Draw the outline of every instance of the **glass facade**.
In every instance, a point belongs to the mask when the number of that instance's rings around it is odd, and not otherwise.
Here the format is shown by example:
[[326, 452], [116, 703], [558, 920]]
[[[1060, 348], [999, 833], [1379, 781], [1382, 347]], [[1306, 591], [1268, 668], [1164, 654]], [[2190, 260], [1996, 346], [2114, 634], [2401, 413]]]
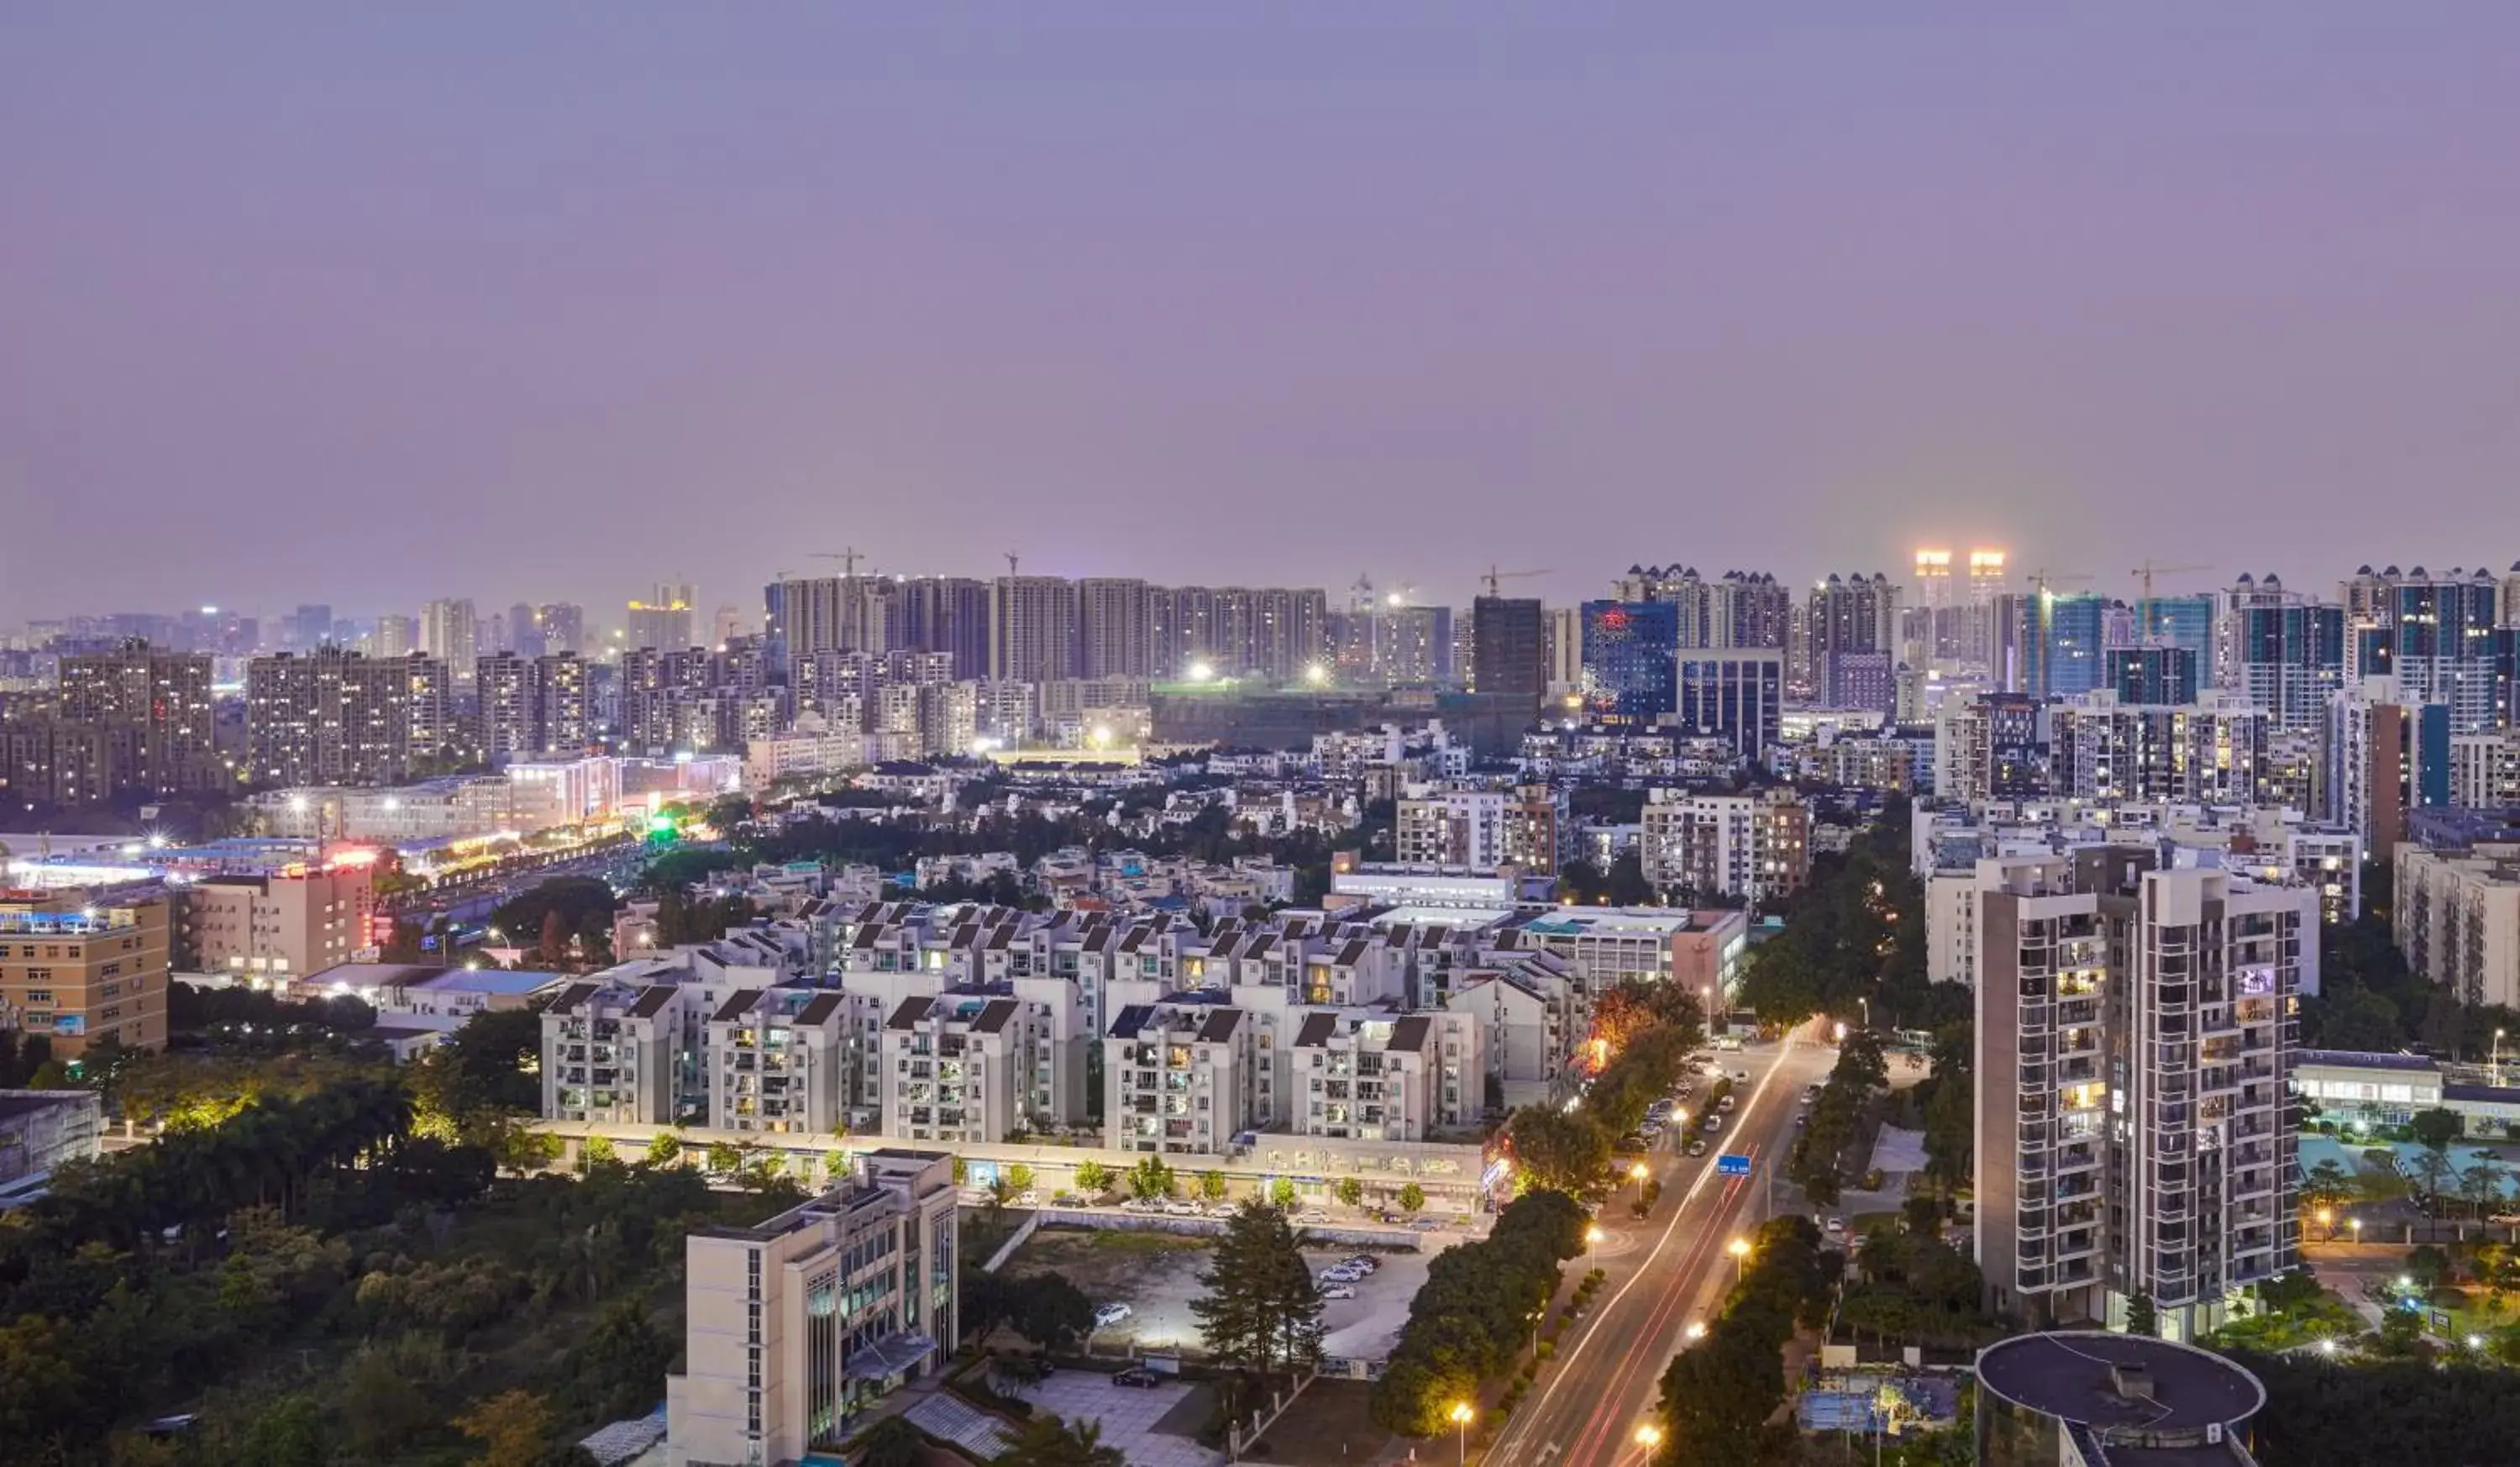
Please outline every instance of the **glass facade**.
[[2091, 692], [2098, 684], [2106, 599], [2094, 594], [2059, 595], [2044, 591], [2029, 603], [2030, 621], [2023, 638], [2026, 664], [2023, 690], [2037, 697], [2068, 697]]
[[1649, 727], [1677, 709], [1678, 607], [1668, 602], [1592, 601], [1582, 605], [1582, 657], [1586, 704], [1592, 719], [1614, 726]]

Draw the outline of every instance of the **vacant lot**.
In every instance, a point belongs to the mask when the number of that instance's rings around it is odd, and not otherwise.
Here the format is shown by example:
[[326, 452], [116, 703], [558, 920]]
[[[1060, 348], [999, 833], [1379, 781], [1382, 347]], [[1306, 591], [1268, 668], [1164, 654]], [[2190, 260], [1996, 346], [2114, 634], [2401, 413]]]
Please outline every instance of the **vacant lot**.
[[[1097, 1305], [1127, 1304], [1133, 1311], [1127, 1321], [1096, 1332], [1092, 1344], [1097, 1350], [1199, 1348], [1197, 1322], [1190, 1307], [1204, 1291], [1198, 1277], [1207, 1266], [1210, 1250], [1204, 1240], [1151, 1232], [1044, 1230], [1032, 1237], [1006, 1266], [1011, 1277], [1051, 1272], [1069, 1279]], [[1410, 1253], [1377, 1253], [1380, 1268], [1353, 1286], [1357, 1299], [1327, 1301], [1323, 1317], [1326, 1354], [1372, 1357], [1387, 1354], [1405, 1326], [1409, 1304], [1425, 1280], [1426, 1256]], [[1316, 1273], [1355, 1250], [1306, 1248], [1304, 1255]]]

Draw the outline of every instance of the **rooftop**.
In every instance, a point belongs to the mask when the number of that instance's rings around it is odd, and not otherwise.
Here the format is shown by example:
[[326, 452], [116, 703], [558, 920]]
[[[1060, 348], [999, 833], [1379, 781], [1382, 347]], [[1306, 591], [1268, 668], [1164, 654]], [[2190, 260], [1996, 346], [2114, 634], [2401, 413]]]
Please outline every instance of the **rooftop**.
[[[2067, 1422], [2113, 1430], [2140, 1428], [2147, 1433], [2201, 1432], [2206, 1426], [2242, 1423], [2263, 1407], [2267, 1397], [2263, 1386], [2244, 1368], [2197, 1349], [2148, 1337], [2100, 1332], [2053, 1332], [2013, 1337], [1991, 1346], [1977, 1356], [1979, 1384], [2004, 1398]], [[2133, 1400], [2119, 1393], [2111, 1377], [2114, 1367], [2138, 1367], [2150, 1376], [2150, 1396]]]

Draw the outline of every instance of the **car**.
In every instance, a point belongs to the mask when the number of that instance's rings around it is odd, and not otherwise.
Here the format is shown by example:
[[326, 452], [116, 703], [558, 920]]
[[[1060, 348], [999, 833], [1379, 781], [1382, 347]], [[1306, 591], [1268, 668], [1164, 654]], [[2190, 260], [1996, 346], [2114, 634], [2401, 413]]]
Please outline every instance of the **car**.
[[1317, 1282], [1326, 1285], [1354, 1283], [1360, 1280], [1364, 1275], [1359, 1271], [1336, 1266], [1322, 1271], [1317, 1277]]
[[1327, 1213], [1319, 1209], [1308, 1209], [1300, 1214], [1292, 1220], [1299, 1224], [1326, 1224], [1330, 1220]]
[[1041, 1195], [1037, 1189], [1026, 1189], [1013, 1197], [1013, 1205], [1025, 1208], [1038, 1208], [1041, 1204]]
[[1798, 1129], [1807, 1127], [1808, 1118], [1807, 1114], [1797, 1113], [1793, 1119], [1793, 1125]]
[[1319, 1294], [1319, 1298], [1325, 1301], [1339, 1300], [1352, 1300], [1357, 1298], [1357, 1291], [1351, 1284], [1341, 1283], [1323, 1288]]
[[1718, 1105], [1719, 1111], [1728, 1113], [1733, 1110], [1736, 1104], [1735, 1097], [1728, 1093], [1719, 1100]]
[[1822, 1230], [1831, 1237], [1838, 1237], [1844, 1235], [1846, 1231], [1846, 1224], [1843, 1218], [1832, 1216], [1825, 1219]]
[[1710, 1134], [1722, 1130], [1723, 1117], [1719, 1114], [1706, 1116], [1703, 1121], [1703, 1129]]
[[1114, 1373], [1110, 1378], [1113, 1384], [1125, 1387], [1150, 1389], [1162, 1384], [1162, 1377], [1142, 1365], [1128, 1367]]
[[1705, 1140], [1694, 1140], [1688, 1146], [1686, 1153], [1690, 1157], [1701, 1157], [1708, 1153], [1709, 1145]]
[[1347, 1265], [1362, 1269], [1369, 1274], [1378, 1270], [1379, 1262], [1373, 1256], [1359, 1254], [1342, 1261]]
[[1623, 1154], [1641, 1154], [1648, 1148], [1647, 1138], [1640, 1132], [1632, 1132], [1621, 1137], [1614, 1147], [1614, 1151]]
[[1150, 1199], [1133, 1198], [1120, 1204], [1120, 1210], [1126, 1213], [1142, 1215], [1159, 1214], [1161, 1208], [1160, 1204]]
[[1212, 1217], [1225, 1218], [1235, 1215], [1238, 1210], [1237, 1205], [1227, 1202], [1218, 1202], [1208, 1206], [1207, 1215]]
[[1658, 1118], [1669, 1115], [1677, 1106], [1677, 1100], [1669, 1098], [1654, 1100], [1649, 1106], [1646, 1114], [1650, 1118]]
[[1822, 1091], [1822, 1086], [1817, 1083], [1805, 1085], [1801, 1093], [1802, 1100], [1806, 1105], [1817, 1100]]
[[2491, 1215], [2488, 1220], [2491, 1224], [2500, 1226], [2520, 1226], [2520, 1213], [2499, 1213]]
[[1163, 1205], [1161, 1211], [1164, 1215], [1173, 1216], [1196, 1217], [1203, 1215], [1203, 1210], [1198, 1204], [1188, 1202], [1174, 1202]]
[[1411, 1230], [1423, 1232], [1435, 1230], [1442, 1225], [1435, 1218], [1419, 1217], [1411, 1220], [1407, 1225]]
[[1735, 1083], [1747, 1083], [1750, 1077], [1747, 1070], [1736, 1070], [1731, 1073], [1731, 1079]]
[[1099, 1329], [1111, 1327], [1127, 1320], [1133, 1313], [1132, 1307], [1124, 1303], [1110, 1303], [1098, 1307], [1093, 1315], [1095, 1327]]

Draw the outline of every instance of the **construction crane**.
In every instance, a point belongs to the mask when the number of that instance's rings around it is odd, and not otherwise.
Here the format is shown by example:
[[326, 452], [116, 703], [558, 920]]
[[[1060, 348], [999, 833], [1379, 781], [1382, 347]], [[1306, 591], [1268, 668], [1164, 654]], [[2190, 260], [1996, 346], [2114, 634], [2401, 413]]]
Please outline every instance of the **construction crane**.
[[2087, 582], [2092, 580], [2093, 576], [2088, 573], [2051, 572], [2044, 568], [2027, 573], [2025, 578], [2037, 593], [2046, 594], [2051, 584], [2062, 583]]
[[1499, 583], [1502, 579], [1527, 577], [1554, 573], [1547, 570], [1532, 570], [1506, 572], [1499, 570], [1493, 565], [1478, 577], [1485, 583], [1487, 597], [1494, 598], [1500, 595]]
[[855, 550], [852, 545], [837, 553], [809, 553], [809, 558], [842, 561], [844, 577], [854, 578], [856, 573], [856, 566], [859, 561], [867, 558]]
[[2148, 559], [2144, 564], [2128, 573], [2140, 578], [2142, 590], [2141, 599], [2144, 604], [2152, 601], [2154, 593], [2154, 578], [2156, 574], [2185, 573], [2206, 572], [2215, 568], [2198, 565], [2159, 565]]

